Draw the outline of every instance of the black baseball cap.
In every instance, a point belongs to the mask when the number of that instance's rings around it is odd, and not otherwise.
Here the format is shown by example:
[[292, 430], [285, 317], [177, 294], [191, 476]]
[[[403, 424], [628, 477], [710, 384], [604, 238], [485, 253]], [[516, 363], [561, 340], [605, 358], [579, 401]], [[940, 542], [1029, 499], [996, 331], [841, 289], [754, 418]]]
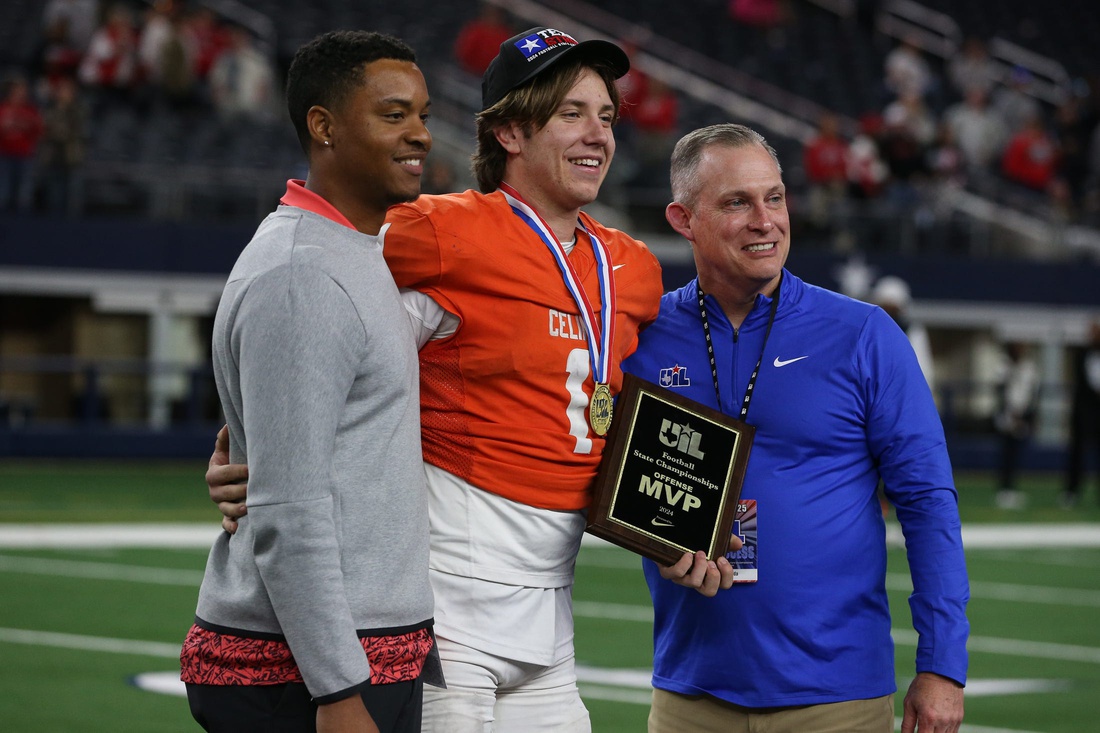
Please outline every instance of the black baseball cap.
[[489, 65], [483, 76], [482, 84], [483, 110], [488, 109], [498, 102], [510, 91], [530, 80], [564, 57], [576, 58], [582, 55], [586, 58], [607, 63], [614, 71], [617, 79], [626, 74], [630, 67], [629, 59], [624, 51], [613, 43], [601, 40], [578, 41], [572, 36], [554, 28], [535, 27], [518, 34], [502, 43], [498, 54]]

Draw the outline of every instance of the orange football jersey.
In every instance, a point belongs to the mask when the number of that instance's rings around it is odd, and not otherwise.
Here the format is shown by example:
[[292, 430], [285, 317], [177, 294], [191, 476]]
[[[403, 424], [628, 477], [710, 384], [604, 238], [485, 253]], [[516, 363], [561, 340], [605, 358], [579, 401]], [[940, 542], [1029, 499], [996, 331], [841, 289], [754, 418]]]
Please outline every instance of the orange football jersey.
[[[590, 430], [587, 407], [593, 387], [587, 339], [579, 311], [547, 246], [510, 207], [500, 191], [487, 195], [471, 192], [427, 197], [389, 209], [384, 255], [399, 286], [421, 290], [462, 321], [456, 335], [429, 343], [420, 351], [422, 436], [425, 460], [485, 490], [537, 507], [566, 510], [586, 508], [605, 440]], [[584, 225], [609, 248], [616, 291], [616, 321], [610, 388], [617, 395], [622, 383], [621, 360], [635, 350], [638, 330], [656, 318], [662, 288], [660, 264], [643, 244], [582, 214]], [[589, 238], [580, 231], [569, 259], [595, 310], [601, 310], [596, 263]]]

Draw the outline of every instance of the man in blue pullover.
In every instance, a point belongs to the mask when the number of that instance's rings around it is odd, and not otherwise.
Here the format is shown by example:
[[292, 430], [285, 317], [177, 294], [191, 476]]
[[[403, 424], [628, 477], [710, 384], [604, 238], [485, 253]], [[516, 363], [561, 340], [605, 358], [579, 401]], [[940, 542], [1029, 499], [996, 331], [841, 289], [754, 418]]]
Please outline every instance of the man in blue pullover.
[[[755, 436], [741, 496], [756, 501], [758, 581], [731, 587], [733, 570], [724, 560], [705, 570], [705, 559], [688, 555], [670, 568], [644, 562], [655, 611], [654, 699], [649, 724], [650, 733], [749, 730], [889, 733], [894, 730], [895, 666], [887, 595], [885, 526], [876, 490], [881, 477], [905, 535], [914, 591], [909, 600], [918, 640], [915, 679], [905, 698], [902, 732], [955, 733], [962, 722], [968, 629], [965, 608], [969, 595], [955, 490], [943, 431], [930, 391], [905, 335], [883, 310], [803, 282], [783, 267], [791, 244], [784, 186], [776, 153], [759, 134], [742, 126], [725, 123], [685, 135], [672, 153], [672, 202], [665, 212], [672, 227], [691, 242], [699, 278], [662, 299], [658, 320], [641, 334], [638, 350], [623, 365], [627, 371], [755, 425]], [[702, 574], [720, 572], [722, 589], [712, 599], [694, 590]]]

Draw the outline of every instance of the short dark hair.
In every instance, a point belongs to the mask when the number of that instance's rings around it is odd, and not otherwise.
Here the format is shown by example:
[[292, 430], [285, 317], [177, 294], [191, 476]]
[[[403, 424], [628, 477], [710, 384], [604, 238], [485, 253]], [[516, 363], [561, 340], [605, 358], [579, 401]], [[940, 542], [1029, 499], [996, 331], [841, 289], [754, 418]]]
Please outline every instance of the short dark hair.
[[683, 136], [676, 144], [671, 156], [670, 175], [673, 200], [690, 208], [694, 207], [699, 194], [696, 173], [703, 154], [709, 147], [716, 146], [735, 148], [758, 145], [768, 152], [776, 164], [778, 170], [782, 175], [782, 168], [775, 150], [760, 133], [744, 125], [725, 123], [697, 129]]
[[526, 83], [509, 91], [503, 98], [477, 115], [477, 149], [472, 159], [472, 169], [481, 192], [490, 193], [498, 188], [503, 179], [508, 155], [495, 136], [495, 130], [511, 123], [519, 124], [524, 133], [529, 135], [545, 126], [586, 68], [594, 70], [605, 83], [614, 109], [613, 123], [617, 122], [621, 97], [616, 82], [618, 75], [615, 69], [607, 63], [582, 59], [566, 59], [545, 71]]
[[390, 35], [366, 31], [333, 31], [318, 36], [298, 49], [288, 70], [286, 93], [288, 111], [303, 151], [309, 156], [310, 136], [307, 124], [307, 113], [315, 104], [333, 110], [339, 108], [355, 88], [363, 82], [364, 65], [377, 60], [388, 59], [416, 62], [415, 51], [403, 41]]

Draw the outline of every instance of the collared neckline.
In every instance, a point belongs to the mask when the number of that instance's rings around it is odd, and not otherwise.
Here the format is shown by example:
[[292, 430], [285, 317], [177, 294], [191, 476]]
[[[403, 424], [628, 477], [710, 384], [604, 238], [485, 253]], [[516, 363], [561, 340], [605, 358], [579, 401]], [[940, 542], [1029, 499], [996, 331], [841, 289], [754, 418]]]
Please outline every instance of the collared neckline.
[[305, 181], [297, 179], [288, 179], [285, 193], [280, 200], [282, 204], [299, 208], [324, 217], [349, 228], [358, 231], [347, 218], [330, 203], [319, 195], [305, 187]]

